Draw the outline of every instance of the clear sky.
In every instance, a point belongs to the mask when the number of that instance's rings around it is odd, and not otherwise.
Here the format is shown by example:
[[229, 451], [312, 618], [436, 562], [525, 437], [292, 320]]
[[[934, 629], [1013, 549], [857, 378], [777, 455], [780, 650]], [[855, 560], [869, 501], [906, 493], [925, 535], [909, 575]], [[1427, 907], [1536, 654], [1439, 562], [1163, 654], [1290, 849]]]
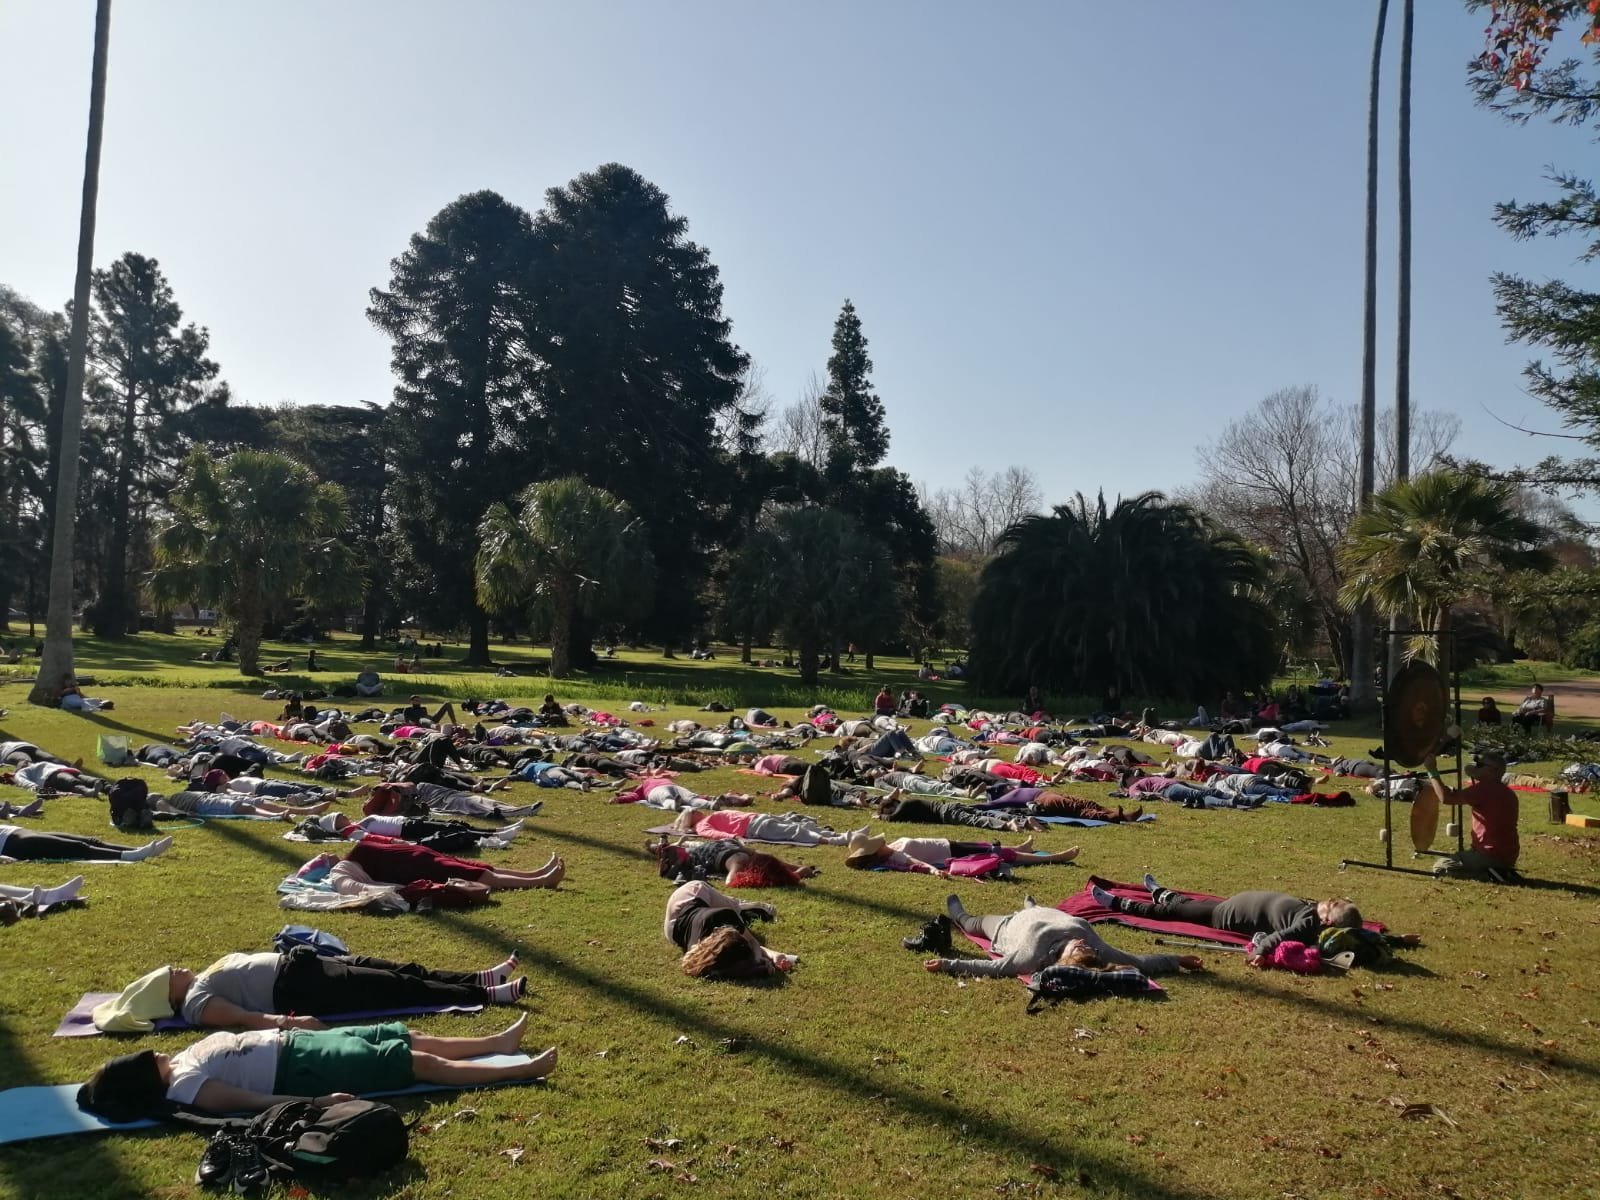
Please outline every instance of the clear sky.
[[[388, 263], [434, 212], [461, 193], [488, 187], [535, 211], [546, 189], [606, 161], [625, 162], [664, 189], [721, 270], [735, 335], [784, 404], [825, 364], [833, 319], [846, 296], [858, 306], [891, 422], [891, 462], [934, 487], [954, 484], [969, 467], [1030, 466], [1052, 502], [1083, 492], [1180, 488], [1203, 470], [1192, 450], [1275, 388], [1310, 383], [1342, 402], [1358, 399], [1366, 92], [1374, 3], [1235, 0], [1223, 4], [814, 0], [804, 5], [700, 0], [339, 0], [115, 0], [96, 263], [133, 249], [159, 258], [188, 317], [210, 328], [213, 354], [239, 398], [251, 403], [387, 400], [388, 344], [364, 319], [368, 288], [388, 284]], [[1513, 243], [1489, 222], [1494, 201], [1541, 196], [1547, 163], [1585, 169], [1594, 150], [1582, 130], [1509, 126], [1473, 106], [1463, 78], [1484, 23], [1454, 0], [1419, 0], [1414, 102], [1415, 275], [1413, 404], [1454, 410], [1464, 423], [1458, 451], [1506, 465], [1567, 447], [1512, 434], [1489, 415], [1548, 429], [1555, 421], [1520, 390], [1525, 348], [1504, 345], [1487, 281], [1493, 269], [1580, 279], [1576, 245]], [[0, 0], [0, 279], [41, 303], [58, 306], [71, 296], [94, 0]], [[1392, 394], [1393, 248], [1384, 238], [1379, 397]], [[1384, 121], [1385, 221], [1393, 232], [1393, 109]]]

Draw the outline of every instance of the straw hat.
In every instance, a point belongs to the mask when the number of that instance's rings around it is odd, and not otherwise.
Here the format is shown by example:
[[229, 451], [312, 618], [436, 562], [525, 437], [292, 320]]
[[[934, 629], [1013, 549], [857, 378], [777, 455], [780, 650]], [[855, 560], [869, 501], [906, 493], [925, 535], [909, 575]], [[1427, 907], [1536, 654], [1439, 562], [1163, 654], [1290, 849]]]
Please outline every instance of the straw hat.
[[876, 857], [887, 848], [887, 840], [880, 835], [862, 834], [857, 833], [852, 835], [848, 843], [846, 858], [847, 863]]

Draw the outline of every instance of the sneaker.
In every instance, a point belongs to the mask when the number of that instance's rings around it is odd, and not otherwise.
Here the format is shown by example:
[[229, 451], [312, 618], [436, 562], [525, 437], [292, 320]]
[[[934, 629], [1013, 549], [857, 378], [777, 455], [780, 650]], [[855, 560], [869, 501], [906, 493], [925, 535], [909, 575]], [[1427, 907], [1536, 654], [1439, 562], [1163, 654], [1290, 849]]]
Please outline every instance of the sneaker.
[[209, 1140], [199, 1162], [194, 1178], [194, 1184], [204, 1187], [221, 1186], [233, 1171], [231, 1136], [227, 1131], [218, 1131]]
[[1142, 882], [1144, 888], [1153, 896], [1162, 890], [1152, 873], [1147, 872], [1144, 876]]
[[903, 947], [909, 950], [925, 953], [941, 954], [950, 952], [952, 947], [951, 934], [951, 923], [948, 917], [941, 915], [929, 920], [917, 935], [902, 940]]

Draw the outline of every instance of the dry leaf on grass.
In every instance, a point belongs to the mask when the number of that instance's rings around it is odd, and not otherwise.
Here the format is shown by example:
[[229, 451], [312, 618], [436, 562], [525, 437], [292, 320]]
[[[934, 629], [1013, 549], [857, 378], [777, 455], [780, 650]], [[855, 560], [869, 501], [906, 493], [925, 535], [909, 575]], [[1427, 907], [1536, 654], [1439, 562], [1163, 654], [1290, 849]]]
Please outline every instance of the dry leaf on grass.
[[453, 1118], [457, 1120], [468, 1121], [475, 1120], [479, 1112], [474, 1108], [464, 1108], [453, 1113]]
[[1029, 1169], [1030, 1171], [1043, 1177], [1050, 1180], [1056, 1180], [1059, 1176], [1059, 1171], [1055, 1168], [1047, 1164], [1037, 1163], [1029, 1163]]
[[642, 1140], [647, 1148], [653, 1151], [675, 1151], [681, 1148], [683, 1144], [682, 1140], [677, 1138], [646, 1138]]
[[508, 1158], [513, 1166], [519, 1163], [524, 1154], [524, 1148], [520, 1146], [506, 1148], [500, 1152], [500, 1155]]

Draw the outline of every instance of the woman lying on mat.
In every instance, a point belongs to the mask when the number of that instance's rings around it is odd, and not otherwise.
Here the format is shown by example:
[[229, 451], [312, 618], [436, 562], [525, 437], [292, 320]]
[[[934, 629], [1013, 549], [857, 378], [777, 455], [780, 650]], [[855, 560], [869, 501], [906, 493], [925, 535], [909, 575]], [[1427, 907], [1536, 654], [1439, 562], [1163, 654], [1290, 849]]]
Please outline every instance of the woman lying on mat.
[[722, 877], [729, 887], [798, 886], [805, 879], [818, 874], [818, 868], [805, 864], [788, 864], [772, 855], [752, 850], [736, 839], [671, 844], [663, 834], [660, 841], [646, 844], [646, 850], [656, 859], [661, 877], [681, 882]]
[[757, 812], [705, 811], [685, 810], [675, 820], [672, 827], [675, 832], [710, 837], [741, 837], [753, 840], [811, 846], [822, 844], [844, 845], [850, 840], [851, 834], [838, 833], [807, 815], [798, 813], [767, 814]]
[[532, 871], [492, 868], [480, 863], [445, 855], [428, 847], [400, 841], [377, 834], [368, 834], [348, 851], [343, 861], [360, 868], [374, 882], [401, 885], [423, 882], [443, 884], [458, 879], [483, 883], [491, 890], [557, 887], [565, 876], [564, 860], [554, 855], [544, 866]]
[[493, 1065], [462, 1061], [485, 1055], [517, 1053], [527, 1019], [526, 1014], [501, 1033], [474, 1038], [435, 1037], [416, 1032], [397, 1022], [321, 1031], [275, 1029], [210, 1035], [174, 1056], [147, 1051], [119, 1057], [103, 1064], [77, 1092], [78, 1107], [112, 1122], [124, 1122], [165, 1116], [178, 1104], [213, 1113], [257, 1112], [289, 1100], [307, 1100], [323, 1106], [355, 1098], [353, 1094], [398, 1091], [419, 1082], [458, 1087], [544, 1078], [557, 1063], [554, 1047], [521, 1064]]
[[1253, 965], [1258, 958], [1269, 957], [1278, 943], [1289, 940], [1315, 945], [1323, 928], [1362, 928], [1362, 916], [1349, 899], [1305, 900], [1279, 892], [1257, 891], [1239, 893], [1222, 900], [1200, 900], [1159, 886], [1152, 875], [1147, 874], [1142, 882], [1151, 895], [1150, 902], [1120, 898], [1095, 886], [1090, 891], [1096, 902], [1111, 910], [1149, 919], [1191, 923], [1242, 935], [1253, 935], [1249, 958]]
[[634, 786], [616, 793], [614, 803], [639, 803], [650, 807], [671, 811], [710, 810], [749, 805], [753, 798], [747, 794], [726, 792], [714, 797], [704, 796], [665, 777], [647, 776], [639, 780]]
[[[1008, 977], [1031, 973], [1055, 963], [1068, 963], [1075, 947], [1087, 947], [1099, 961], [1134, 967], [1148, 975], [1203, 969], [1203, 962], [1197, 955], [1135, 955], [1120, 950], [1103, 941], [1087, 921], [1054, 908], [1029, 904], [1017, 913], [975, 917], [966, 912], [958, 897], [951, 895], [946, 902], [949, 921], [967, 933], [987, 938], [1000, 959], [931, 958], [923, 964], [927, 971], [960, 975]], [[912, 948], [929, 948], [930, 931], [925, 931], [923, 945]], [[947, 924], [943, 936], [943, 949], [949, 947]]]
[[24, 830], [16, 826], [0, 824], [0, 860], [37, 861], [49, 860], [70, 861], [141, 861], [164, 853], [171, 848], [173, 839], [169, 836], [132, 848], [113, 844], [91, 837], [60, 833], [38, 833]]
[[96, 1027], [107, 1032], [138, 1032], [153, 1028], [153, 1020], [180, 1014], [190, 1025], [251, 1030], [326, 1028], [315, 1016], [291, 1014], [341, 1014], [424, 1007], [480, 1006], [486, 1003], [510, 1004], [520, 999], [526, 988], [526, 977], [510, 978], [518, 963], [515, 954], [497, 966], [478, 972], [433, 971], [418, 965], [350, 955], [321, 955], [306, 948], [286, 955], [274, 952], [226, 955], [198, 974], [184, 967], [162, 966], [128, 985], [118, 996], [95, 1007], [92, 1015]]
[[792, 968], [797, 957], [771, 951], [749, 930], [752, 920], [775, 920], [776, 913], [772, 904], [746, 902], [724, 895], [705, 882], [696, 880], [679, 885], [668, 899], [663, 929], [665, 936], [683, 951], [682, 969], [690, 976], [711, 979], [738, 979], [763, 977]]
[[1072, 861], [1080, 854], [1079, 846], [1053, 853], [1034, 850], [1031, 836], [1014, 847], [1002, 847], [999, 842], [960, 842], [937, 838], [902, 838], [887, 842], [881, 835], [851, 834], [844, 865], [861, 870], [878, 868], [964, 877], [977, 877], [989, 874], [1004, 866], [1023, 866]]

